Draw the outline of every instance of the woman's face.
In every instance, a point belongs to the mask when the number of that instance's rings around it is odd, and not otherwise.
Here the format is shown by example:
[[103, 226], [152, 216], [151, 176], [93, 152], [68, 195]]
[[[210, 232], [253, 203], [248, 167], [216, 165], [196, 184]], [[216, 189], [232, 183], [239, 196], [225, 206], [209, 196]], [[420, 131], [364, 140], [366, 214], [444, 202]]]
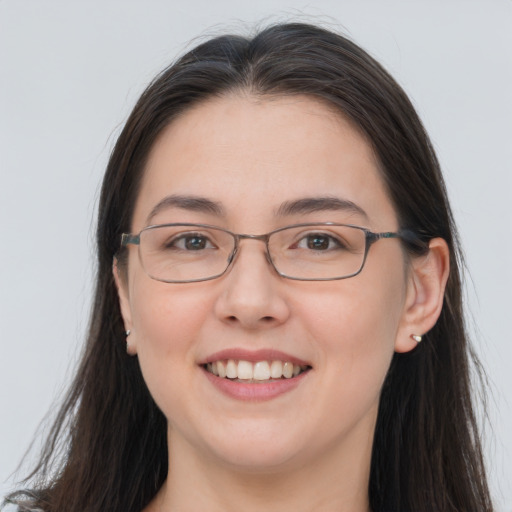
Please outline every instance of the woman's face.
[[[203, 460], [251, 471], [296, 467], [343, 453], [352, 464], [368, 462], [381, 387], [402, 331], [410, 281], [399, 240], [387, 238], [372, 245], [363, 271], [353, 278], [331, 281], [294, 281], [279, 276], [266, 259], [264, 242], [243, 239], [234, 263], [224, 275], [211, 281], [171, 285], [151, 279], [142, 269], [135, 246], [129, 246], [127, 277], [119, 279], [122, 310], [132, 352], [136, 352], [150, 392], [168, 420], [171, 452], [184, 453]], [[348, 122], [319, 102], [307, 97], [254, 98], [249, 95], [235, 95], [208, 101], [184, 113], [163, 132], [151, 152], [135, 209], [131, 231], [136, 233], [148, 225], [183, 222], [216, 225], [236, 233], [263, 234], [287, 225], [312, 222], [338, 222], [362, 226], [377, 232], [397, 230], [397, 217], [380, 177], [374, 155], [364, 138]], [[300, 363], [308, 370], [295, 377], [258, 381], [231, 380], [210, 374], [205, 363], [231, 360], [253, 369], [260, 362]], [[347, 201], [357, 206], [346, 208]]]

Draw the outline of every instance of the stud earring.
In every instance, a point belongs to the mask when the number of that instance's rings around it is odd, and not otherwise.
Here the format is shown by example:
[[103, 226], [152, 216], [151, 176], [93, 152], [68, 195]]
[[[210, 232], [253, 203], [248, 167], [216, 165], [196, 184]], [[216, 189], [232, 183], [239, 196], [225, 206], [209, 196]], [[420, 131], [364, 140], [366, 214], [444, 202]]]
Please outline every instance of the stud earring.
[[421, 335], [417, 335], [413, 334], [412, 333], [411, 338], [418, 343], [420, 343], [422, 341], [422, 337]]
[[131, 331], [129, 329], [125, 331], [126, 339], [126, 350], [127, 354], [131, 356], [135, 354], [133, 347], [130, 344], [128, 340], [129, 335], [130, 337]]

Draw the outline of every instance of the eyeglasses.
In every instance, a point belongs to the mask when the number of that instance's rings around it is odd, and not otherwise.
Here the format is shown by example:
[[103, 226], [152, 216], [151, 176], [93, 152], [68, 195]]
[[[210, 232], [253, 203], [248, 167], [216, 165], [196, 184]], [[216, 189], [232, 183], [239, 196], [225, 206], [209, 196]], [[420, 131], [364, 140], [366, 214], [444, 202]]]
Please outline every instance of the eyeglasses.
[[210, 280], [222, 276], [234, 261], [240, 248], [240, 241], [246, 239], [265, 242], [267, 260], [279, 275], [289, 279], [307, 281], [339, 280], [355, 276], [361, 272], [371, 245], [381, 239], [404, 238], [403, 232], [390, 232], [376, 233], [359, 226], [326, 222], [300, 224], [283, 227], [263, 235], [237, 234], [219, 227], [203, 224], [169, 224], [148, 226], [136, 234], [122, 234], [121, 248], [131, 244], [138, 245], [140, 261], [145, 272], [153, 279], [168, 283], [186, 283]]

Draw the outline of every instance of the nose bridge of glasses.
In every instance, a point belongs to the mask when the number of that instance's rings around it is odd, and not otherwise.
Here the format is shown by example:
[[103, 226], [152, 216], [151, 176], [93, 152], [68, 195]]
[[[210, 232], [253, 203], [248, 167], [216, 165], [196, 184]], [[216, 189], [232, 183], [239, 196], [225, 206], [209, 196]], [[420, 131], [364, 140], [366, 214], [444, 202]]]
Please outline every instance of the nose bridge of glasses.
[[238, 234], [234, 236], [237, 240], [237, 242], [243, 239], [259, 240], [264, 242], [265, 244], [267, 243], [269, 238], [269, 234], [256, 235], [252, 234]]
[[240, 249], [240, 242], [243, 240], [249, 240], [260, 241], [265, 244], [265, 255], [268, 262], [272, 265], [272, 261], [271, 261], [268, 247], [268, 243], [270, 235], [268, 234], [257, 235], [251, 234], [234, 234], [235, 244], [231, 256], [229, 260], [229, 265], [233, 262], [237, 255]]

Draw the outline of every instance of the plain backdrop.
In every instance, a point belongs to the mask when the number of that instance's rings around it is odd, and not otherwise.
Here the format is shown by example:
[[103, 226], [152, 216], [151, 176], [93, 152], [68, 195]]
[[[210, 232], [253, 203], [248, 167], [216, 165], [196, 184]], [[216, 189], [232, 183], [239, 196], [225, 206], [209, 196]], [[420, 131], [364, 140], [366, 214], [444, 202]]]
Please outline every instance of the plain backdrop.
[[0, 467], [0, 495], [13, 486], [9, 478], [29, 444], [44, 414], [53, 407], [72, 373], [87, 326], [94, 268], [94, 217], [102, 174], [116, 135], [136, 99], [153, 75], [189, 47], [193, 38], [228, 31], [243, 32], [257, 23], [290, 19], [324, 22], [350, 36], [381, 61], [409, 93], [431, 136], [440, 158], [465, 249], [469, 271], [466, 287], [467, 302], [472, 314], [468, 318], [476, 346], [491, 380], [490, 427], [486, 429], [486, 453], [497, 510], [512, 511], [512, 342], [510, 322], [512, 315], [512, 216], [511, 211], [512, 109], [512, 0], [308, 1], [292, 0], [189, 0], [185, 1], [145, 0], [0, 0]]

